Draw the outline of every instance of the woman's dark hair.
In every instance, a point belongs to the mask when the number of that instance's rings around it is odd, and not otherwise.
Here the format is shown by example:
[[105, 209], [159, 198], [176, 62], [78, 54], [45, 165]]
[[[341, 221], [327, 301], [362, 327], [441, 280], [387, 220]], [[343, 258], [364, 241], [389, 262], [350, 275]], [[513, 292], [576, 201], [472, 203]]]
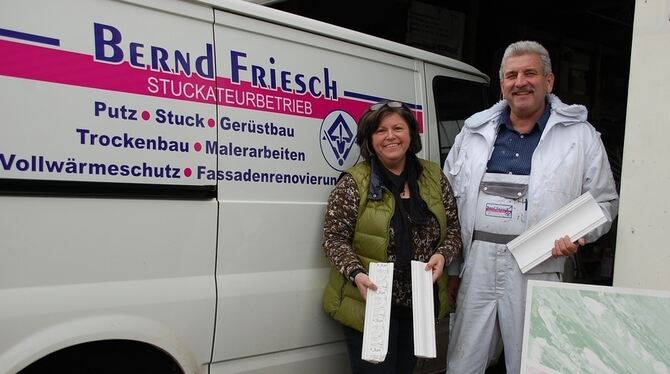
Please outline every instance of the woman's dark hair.
[[418, 122], [410, 109], [403, 103], [383, 101], [373, 105], [363, 114], [358, 123], [356, 142], [360, 149], [360, 154], [366, 161], [375, 156], [374, 150], [372, 146], [372, 136], [379, 126], [382, 120], [389, 115], [396, 113], [400, 115], [406, 122], [409, 128], [411, 141], [408, 151], [415, 154], [422, 150], [422, 145], [418, 128]]

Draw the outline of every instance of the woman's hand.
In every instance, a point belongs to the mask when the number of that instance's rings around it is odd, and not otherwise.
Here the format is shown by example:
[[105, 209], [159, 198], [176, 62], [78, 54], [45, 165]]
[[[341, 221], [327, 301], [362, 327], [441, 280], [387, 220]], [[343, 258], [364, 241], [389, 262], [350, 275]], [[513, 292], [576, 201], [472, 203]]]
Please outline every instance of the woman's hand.
[[358, 289], [363, 299], [366, 300], [367, 294], [367, 290], [370, 289], [376, 292], [377, 287], [370, 279], [366, 273], [360, 272], [354, 277], [354, 282]]
[[432, 271], [432, 278], [433, 284], [442, 274], [444, 269], [445, 261], [445, 257], [441, 254], [437, 253], [432, 255], [425, 267], [425, 271]]

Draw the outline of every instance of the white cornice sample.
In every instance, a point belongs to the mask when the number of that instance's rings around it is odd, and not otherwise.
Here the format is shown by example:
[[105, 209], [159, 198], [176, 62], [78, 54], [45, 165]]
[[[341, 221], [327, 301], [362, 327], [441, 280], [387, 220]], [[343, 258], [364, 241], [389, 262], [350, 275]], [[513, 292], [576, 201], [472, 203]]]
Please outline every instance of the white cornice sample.
[[370, 263], [369, 270], [369, 275], [370, 279], [377, 287], [376, 292], [368, 289], [366, 297], [366, 305], [361, 358], [366, 361], [374, 363], [384, 362], [388, 349], [389, 331], [391, 308], [392, 285], [393, 275], [393, 263]]
[[591, 194], [587, 191], [579, 197], [536, 224], [506, 245], [518, 263], [523, 274], [551, 256], [551, 250], [556, 239], [568, 235], [574, 242], [608, 220]]
[[415, 356], [425, 358], [436, 358], [436, 353], [435, 319], [432, 272], [425, 270], [426, 263], [418, 261], [411, 261], [412, 295], [413, 321], [414, 351]]

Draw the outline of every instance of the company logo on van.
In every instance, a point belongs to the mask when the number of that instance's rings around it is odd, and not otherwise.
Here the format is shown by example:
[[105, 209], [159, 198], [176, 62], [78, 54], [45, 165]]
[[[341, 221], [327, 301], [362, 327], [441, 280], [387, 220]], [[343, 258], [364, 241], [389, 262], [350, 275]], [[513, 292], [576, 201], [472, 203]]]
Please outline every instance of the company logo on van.
[[334, 169], [338, 171], [343, 171], [354, 165], [358, 161], [359, 155], [359, 151], [358, 147], [355, 143], [357, 128], [356, 122], [351, 115], [346, 112], [339, 110], [331, 112], [323, 121], [319, 133], [321, 150], [324, 158], [329, 165]]

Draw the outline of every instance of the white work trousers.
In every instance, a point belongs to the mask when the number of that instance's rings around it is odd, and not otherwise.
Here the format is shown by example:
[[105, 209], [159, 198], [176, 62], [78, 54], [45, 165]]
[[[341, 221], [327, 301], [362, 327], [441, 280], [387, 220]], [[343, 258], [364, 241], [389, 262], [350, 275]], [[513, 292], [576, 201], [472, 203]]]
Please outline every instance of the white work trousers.
[[505, 363], [508, 374], [518, 374], [520, 370], [526, 290], [528, 279], [539, 280], [560, 281], [560, 274], [556, 273], [522, 274], [517, 263], [505, 245], [479, 241], [474, 241], [460, 285], [451, 340], [448, 344], [447, 374], [484, 373], [495, 352], [501, 336], [504, 347]]

